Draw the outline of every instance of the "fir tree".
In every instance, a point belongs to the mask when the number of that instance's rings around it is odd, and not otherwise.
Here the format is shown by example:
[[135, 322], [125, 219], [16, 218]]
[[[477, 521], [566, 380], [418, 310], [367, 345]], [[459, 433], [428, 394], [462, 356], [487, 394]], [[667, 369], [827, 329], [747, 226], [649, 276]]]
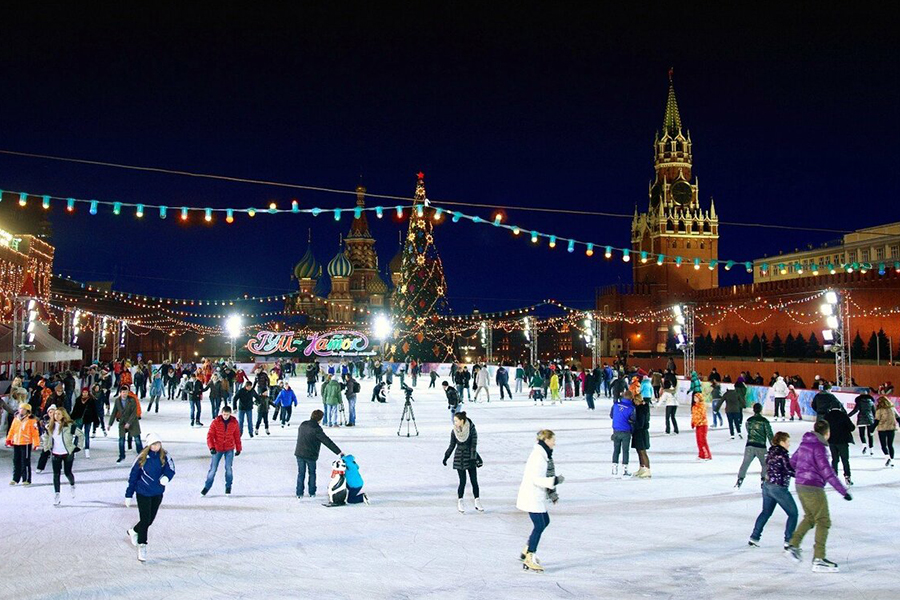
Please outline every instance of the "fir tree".
[[724, 356], [726, 353], [726, 346], [725, 341], [718, 333], [713, 343], [713, 354], [717, 356]]
[[815, 357], [819, 355], [822, 351], [822, 349], [815, 332], [812, 332], [809, 339], [807, 343], [807, 348], [806, 357]]
[[858, 329], [851, 346], [851, 356], [855, 356], [861, 358], [865, 356], [865, 350], [866, 352], [865, 344]]
[[884, 330], [880, 328], [877, 335], [880, 351], [880, 360], [886, 361], [890, 359], [890, 341]]
[[795, 357], [795, 351], [796, 343], [793, 335], [789, 330], [789, 332], [785, 339], [783, 352], [783, 356], [788, 357]]
[[771, 350], [770, 346], [769, 341], [765, 333], [764, 332], [760, 338], [760, 352], [761, 356], [771, 356]]
[[777, 329], [771, 343], [771, 352], [772, 356], [776, 357], [780, 357], [784, 356], [784, 343], [781, 339]]
[[749, 351], [747, 355], [748, 356], [758, 357], [761, 356], [761, 342], [760, 338], [758, 334], [754, 334], [749, 344]]
[[795, 348], [793, 356], [798, 358], [802, 358], [806, 356], [807, 342], [801, 331], [795, 338], [794, 346]]
[[741, 343], [740, 352], [740, 356], [752, 356], [751, 349], [751, 344], [745, 336]]
[[876, 360], [878, 352], [878, 341], [876, 333], [873, 331], [869, 339], [868, 343], [866, 347], [866, 358], [870, 360]]
[[400, 278], [399, 284], [395, 290], [392, 302], [395, 319], [399, 332], [397, 348], [401, 359], [408, 356], [423, 361], [431, 359], [444, 359], [452, 354], [453, 343], [450, 335], [443, 332], [439, 324], [439, 317], [448, 313], [447, 288], [442, 263], [434, 242], [432, 220], [435, 210], [427, 206], [424, 182], [424, 174], [419, 172], [413, 206], [410, 211], [408, 232], [404, 240]]

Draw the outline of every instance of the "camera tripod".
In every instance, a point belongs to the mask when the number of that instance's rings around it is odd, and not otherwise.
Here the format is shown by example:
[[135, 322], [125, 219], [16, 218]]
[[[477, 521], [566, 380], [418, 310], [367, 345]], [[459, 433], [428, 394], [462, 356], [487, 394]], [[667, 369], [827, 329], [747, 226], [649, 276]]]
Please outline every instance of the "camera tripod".
[[397, 435], [400, 436], [405, 420], [407, 430], [406, 437], [410, 437], [410, 421], [415, 431], [415, 435], [418, 436], [419, 434], [413, 410], [411, 394], [407, 394], [402, 415], [398, 429]]

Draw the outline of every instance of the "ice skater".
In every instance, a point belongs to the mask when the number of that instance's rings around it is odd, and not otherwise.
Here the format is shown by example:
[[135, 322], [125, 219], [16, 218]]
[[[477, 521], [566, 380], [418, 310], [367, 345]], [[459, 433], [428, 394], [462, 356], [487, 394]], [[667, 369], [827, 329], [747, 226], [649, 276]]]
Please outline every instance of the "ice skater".
[[750, 465], [754, 459], [759, 461], [761, 468], [761, 480], [766, 481], [766, 451], [767, 443], [772, 443], [773, 437], [773, 432], [769, 422], [761, 413], [763, 406], [759, 403], [754, 403], [753, 408], [754, 415], [748, 419], [746, 423], [747, 441], [741, 466], [738, 473], [735, 488], [740, 488]]
[[631, 443], [632, 448], [635, 449], [638, 455], [640, 467], [634, 476], [638, 478], [651, 478], [650, 463], [647, 451], [650, 447], [650, 436], [649, 432], [650, 420], [650, 400], [642, 397], [635, 397], [633, 401], [635, 405], [633, 427]]
[[215, 418], [209, 428], [207, 436], [207, 445], [212, 456], [210, 466], [204, 486], [200, 494], [205, 497], [213, 485], [220, 461], [224, 458], [225, 464], [225, 493], [228, 497], [232, 492], [233, 474], [232, 466], [234, 457], [241, 455], [242, 447], [240, 429], [237, 419], [232, 418], [232, 408], [226, 404], [223, 408], [220, 415]]
[[91, 395], [89, 389], [86, 387], [82, 389], [81, 394], [75, 401], [73, 407], [72, 417], [75, 423], [82, 431], [84, 454], [86, 459], [90, 459], [90, 449], [91, 429], [98, 423], [102, 423], [102, 418], [98, 416], [97, 411], [95, 398]]
[[346, 467], [345, 475], [348, 495], [347, 496], [347, 504], [353, 504], [364, 503], [368, 506], [369, 502], [368, 496], [362, 490], [364, 482], [360, 472], [358, 463], [353, 455], [346, 455], [342, 457]]
[[799, 402], [799, 397], [793, 385], [789, 385], [788, 388], [787, 399], [790, 403], [790, 421], [793, 421], [796, 414], [797, 420], [803, 420]]
[[856, 425], [862, 447], [862, 455], [872, 454], [874, 438], [875, 424], [875, 400], [867, 391], [856, 397], [854, 409], [847, 415], [850, 417], [857, 415]]
[[898, 428], [899, 417], [889, 398], [885, 396], [881, 396], [878, 400], [875, 416], [876, 428], [883, 453], [886, 458], [885, 467], [893, 467], [895, 433]]
[[676, 417], [677, 408], [679, 404], [676, 395], [671, 387], [666, 386], [661, 394], [658, 402], [665, 407], [665, 431], [668, 436], [673, 430], [675, 435], [679, 434], [679, 430]]
[[111, 411], [108, 425], [111, 429], [113, 424], [118, 419], [119, 438], [118, 436], [119, 455], [117, 463], [122, 462], [125, 458], [125, 449], [126, 435], [134, 439], [138, 454], [144, 449], [141, 442], [140, 413], [140, 408], [135, 396], [129, 392], [129, 387], [122, 386], [119, 394], [116, 398]]
[[140, 452], [132, 467], [125, 495], [125, 507], [131, 507], [132, 499], [136, 493], [139, 513], [139, 521], [135, 526], [127, 531], [128, 538], [138, 550], [138, 561], [147, 561], [148, 530], [154, 521], [160, 507], [166, 487], [175, 475], [174, 462], [164, 449], [160, 437], [154, 433], [148, 433], [146, 448]]
[[465, 513], [465, 508], [463, 499], [466, 486], [466, 474], [471, 483], [474, 500], [474, 507], [479, 512], [485, 511], [480, 501], [480, 493], [477, 475], [477, 468], [481, 466], [481, 459], [477, 451], [477, 433], [474, 423], [468, 419], [465, 411], [460, 411], [453, 416], [453, 426], [450, 437], [450, 443], [444, 455], [443, 465], [447, 466], [450, 455], [453, 454], [453, 467], [457, 472], [459, 480], [457, 509], [461, 513]]
[[832, 468], [837, 472], [838, 462], [842, 462], [844, 481], [847, 486], [853, 486], [851, 475], [849, 449], [849, 445], [853, 443], [852, 433], [856, 428], [843, 408], [833, 408], [826, 413], [825, 417], [830, 429], [829, 444]]
[[76, 426], [65, 408], [60, 407], [53, 413], [53, 417], [41, 439], [42, 450], [52, 453], [52, 460], [54, 494], [54, 505], [59, 506], [61, 502], [60, 494], [61, 482], [61, 474], [63, 470], [69, 484], [71, 497], [75, 498], [75, 480], [73, 472], [75, 453], [79, 451], [83, 438], [81, 430]]
[[611, 406], [610, 415], [612, 422], [613, 433], [611, 438], [614, 444], [612, 458], [612, 475], [618, 476], [620, 455], [622, 459], [622, 476], [629, 476], [628, 466], [629, 462], [630, 445], [633, 428], [634, 416], [634, 406], [631, 391], [625, 391], [620, 399]]
[[707, 439], [708, 427], [708, 423], [706, 405], [702, 393], [696, 393], [694, 396], [691, 411], [691, 426], [695, 430], [696, 442], [698, 449], [698, 460], [713, 460]]
[[294, 392], [291, 388], [287, 380], [284, 380], [282, 388], [275, 400], [276, 410], [279, 406], [281, 409], [281, 427], [289, 426], [292, 413], [292, 408], [298, 404], [296, 396]]
[[811, 568], [815, 572], [838, 572], [838, 565], [826, 558], [826, 544], [831, 522], [827, 499], [824, 488], [827, 482], [848, 501], [852, 500], [852, 496], [837, 477], [828, 460], [828, 442], [831, 428], [826, 420], [820, 420], [815, 423], [814, 431], [805, 433], [799, 448], [790, 459], [795, 472], [797, 494], [804, 510], [804, 517], [795, 531], [785, 552], [786, 556], [798, 564], [801, 560], [800, 544], [810, 529], [816, 528], [813, 563]]
[[21, 403], [18, 408], [17, 415], [11, 420], [6, 439], [6, 445], [13, 448], [13, 475], [10, 485], [16, 485], [21, 482], [26, 486], [31, 486], [31, 454], [33, 449], [37, 450], [40, 446], [40, 434], [36, 418], [31, 414], [32, 406], [28, 403]]
[[766, 479], [762, 486], [762, 497], [763, 503], [762, 510], [758, 516], [748, 542], [751, 547], [758, 547], [764, 527], [774, 511], [776, 505], [781, 507], [787, 516], [784, 534], [783, 550], [787, 550], [796, 527], [798, 518], [798, 509], [789, 488], [790, 480], [794, 475], [794, 470], [791, 465], [789, 452], [790, 444], [790, 436], [785, 432], [777, 432], [772, 439], [772, 444], [766, 455]]
[[516, 505], [517, 509], [528, 513], [533, 525], [527, 544], [520, 555], [524, 569], [542, 573], [544, 569], [535, 555], [543, 532], [549, 524], [548, 502], [556, 505], [559, 499], [555, 488], [564, 482], [564, 476], [555, 474], [555, 467], [552, 456], [555, 445], [555, 433], [550, 430], [543, 430], [537, 433], [537, 441], [527, 461], [518, 493]]

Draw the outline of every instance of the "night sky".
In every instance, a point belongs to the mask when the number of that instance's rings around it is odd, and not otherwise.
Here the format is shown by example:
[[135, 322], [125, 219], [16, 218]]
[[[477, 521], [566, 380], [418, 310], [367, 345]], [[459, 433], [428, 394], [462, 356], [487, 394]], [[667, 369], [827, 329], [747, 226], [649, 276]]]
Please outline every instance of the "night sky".
[[[897, 220], [899, 148], [896, 114], [900, 102], [897, 21], [889, 14], [823, 13], [819, 9], [759, 15], [744, 4], [720, 13], [672, 5], [625, 14], [569, 7], [461, 10], [452, 3], [421, 3], [396, 12], [367, 9], [299, 10], [277, 14], [106, 9], [102, 14], [60, 13], [43, 7], [28, 15], [0, 12], [0, 148], [352, 190], [360, 180], [371, 192], [413, 196], [416, 172], [424, 170], [429, 198], [492, 204], [570, 208], [625, 213], [646, 209], [654, 133], [661, 125], [671, 66], [683, 123], [691, 132], [703, 206], [714, 196], [721, 221], [720, 259], [745, 260], [839, 237], [833, 234], [748, 227], [747, 222], [848, 230]], [[238, 216], [235, 225], [162, 221], [150, 210], [142, 222], [130, 215], [69, 215], [58, 204], [51, 213], [57, 271], [81, 280], [115, 280], [115, 289], [143, 294], [210, 299], [296, 290], [291, 270], [303, 254], [311, 226], [315, 256], [324, 264], [338, 251], [338, 235], [348, 231], [351, 218]], [[446, 270], [451, 304], [456, 312], [510, 308], [551, 296], [582, 308], [591, 305], [595, 286], [630, 280], [629, 265], [539, 246], [489, 226], [443, 223], [435, 236]], [[176, 206], [261, 206], [298, 199], [302, 206], [351, 206], [349, 197], [0, 155], [0, 189]], [[630, 219], [530, 213], [509, 209], [509, 220], [524, 227], [614, 246], [630, 246]], [[397, 251], [398, 222], [369, 218], [383, 268]], [[749, 274], [732, 272], [735, 283], [749, 281]], [[462, 209], [489, 219], [488, 209]]]

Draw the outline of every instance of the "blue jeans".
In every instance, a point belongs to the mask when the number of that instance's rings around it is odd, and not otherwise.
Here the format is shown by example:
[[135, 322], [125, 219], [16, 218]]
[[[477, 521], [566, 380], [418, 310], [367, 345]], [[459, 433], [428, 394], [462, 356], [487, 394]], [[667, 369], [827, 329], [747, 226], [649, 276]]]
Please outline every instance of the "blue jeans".
[[234, 455], [234, 450], [230, 450], [225, 452], [218, 452], [211, 456], [211, 462], [204, 487], [208, 489], [212, 487], [221, 459], [224, 457], [225, 463], [225, 479], [226, 489], [230, 489], [233, 481], [233, 472], [232, 467]]
[[348, 417], [348, 425], [355, 425], [356, 415], [355, 411], [356, 403], [356, 397], [348, 400], [348, 410], [349, 408]]
[[[197, 400], [192, 399], [190, 400], [191, 420], [193, 424], [195, 422], [200, 423], [201, 402], [198, 398]], [[196, 419], [194, 418], [196, 413]]]
[[585, 393], [587, 404], [590, 410], [594, 410], [595, 408], [593, 396], [593, 393]]
[[533, 530], [528, 539], [528, 552], [536, 552], [541, 536], [543, 532], [549, 524], [550, 521], [548, 512], [542, 513], [528, 513], [533, 523]]
[[796, 527], [798, 519], [798, 510], [789, 488], [765, 482], [762, 487], [763, 508], [756, 521], [751, 538], [759, 541], [763, 529], [773, 513], [776, 504], [782, 508], [787, 515], [784, 538], [785, 544], [790, 541]]
[[713, 411], [713, 427], [715, 427], [720, 426], [724, 424], [724, 421], [720, 411]]
[[326, 409], [325, 418], [326, 425], [337, 425], [338, 421], [338, 405], [326, 405]]
[[304, 481], [307, 470], [309, 471], [308, 482], [308, 490], [310, 496], [314, 496], [316, 492], [316, 461], [300, 457], [296, 457], [298, 468], [298, 472], [296, 488], [296, 493], [297, 497], [302, 497], [304, 490]]
[[[125, 456], [125, 443], [127, 434], [118, 438], [118, 442], [119, 452], [119, 458], [124, 460]], [[142, 444], [140, 436], [134, 436], [134, 442], [136, 451], [139, 455], [143, 448]]]
[[247, 428], [250, 438], [254, 437], [253, 436], [253, 416], [252, 409], [247, 410], [239, 410], [239, 429], [242, 437], [243, 435], [245, 418], [247, 424]]
[[83, 439], [83, 445], [84, 449], [89, 450], [90, 448], [90, 433], [91, 425], [82, 423], [81, 427]]
[[[212, 419], [215, 419], [218, 415], [220, 411], [221, 403], [221, 399], [214, 400], [210, 399]], [[199, 419], [199, 412], [198, 417]]]

